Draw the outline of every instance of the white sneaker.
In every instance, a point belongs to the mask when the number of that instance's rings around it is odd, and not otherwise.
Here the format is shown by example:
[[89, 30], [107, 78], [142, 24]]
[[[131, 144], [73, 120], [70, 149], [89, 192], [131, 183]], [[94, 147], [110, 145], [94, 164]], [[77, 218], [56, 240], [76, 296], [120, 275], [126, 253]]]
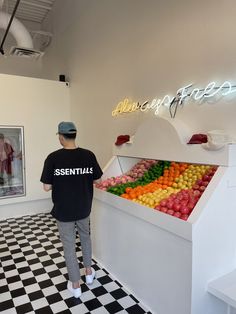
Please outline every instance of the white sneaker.
[[72, 282], [70, 281], [68, 281], [67, 285], [67, 289], [72, 293], [75, 298], [80, 298], [80, 297], [82, 294], [81, 288], [73, 288]]
[[92, 273], [93, 274], [87, 275], [85, 276], [86, 280], [86, 284], [90, 285], [91, 283], [92, 285], [95, 275], [95, 270], [92, 268], [91, 267]]

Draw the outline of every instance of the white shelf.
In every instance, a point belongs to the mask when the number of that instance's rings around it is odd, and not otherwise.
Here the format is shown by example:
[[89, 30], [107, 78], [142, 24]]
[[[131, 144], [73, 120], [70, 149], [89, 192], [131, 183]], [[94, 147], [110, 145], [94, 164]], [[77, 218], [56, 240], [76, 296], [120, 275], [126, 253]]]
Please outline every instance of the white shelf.
[[227, 304], [235, 308], [236, 308], [236, 270], [235, 270], [231, 272], [210, 282], [209, 282], [207, 290], [210, 293], [216, 297], [223, 301]]
[[195, 145], [188, 145], [187, 143], [193, 132], [185, 125], [174, 119], [176, 121], [160, 118], [155, 118], [151, 119], [148, 119], [141, 124], [134, 135], [132, 144], [124, 144], [119, 146], [113, 145], [113, 155], [120, 156], [166, 160], [171, 160], [181, 162], [226, 166], [236, 166], [236, 144], [229, 144], [218, 150], [213, 151], [204, 149], [201, 144]]

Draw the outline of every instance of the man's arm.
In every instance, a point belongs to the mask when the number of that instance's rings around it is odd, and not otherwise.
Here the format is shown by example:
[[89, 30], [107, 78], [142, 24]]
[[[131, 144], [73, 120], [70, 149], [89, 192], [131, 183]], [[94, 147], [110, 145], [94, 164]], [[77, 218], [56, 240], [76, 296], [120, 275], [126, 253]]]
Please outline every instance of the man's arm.
[[47, 192], [51, 190], [52, 189], [52, 185], [50, 184], [43, 184], [43, 189]]
[[54, 169], [53, 162], [51, 155], [49, 155], [44, 162], [43, 170], [41, 176], [40, 180], [43, 184], [43, 187], [44, 191], [48, 192], [48, 191], [52, 190], [53, 178]]
[[94, 184], [98, 184], [102, 181], [100, 177], [99, 179], [93, 181]]

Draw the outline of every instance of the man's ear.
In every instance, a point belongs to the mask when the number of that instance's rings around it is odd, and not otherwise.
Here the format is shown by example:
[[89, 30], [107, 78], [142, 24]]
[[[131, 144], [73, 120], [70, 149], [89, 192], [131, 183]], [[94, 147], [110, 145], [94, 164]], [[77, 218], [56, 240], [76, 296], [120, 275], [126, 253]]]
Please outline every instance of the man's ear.
[[59, 134], [59, 139], [60, 141], [64, 141], [64, 138], [62, 134]]

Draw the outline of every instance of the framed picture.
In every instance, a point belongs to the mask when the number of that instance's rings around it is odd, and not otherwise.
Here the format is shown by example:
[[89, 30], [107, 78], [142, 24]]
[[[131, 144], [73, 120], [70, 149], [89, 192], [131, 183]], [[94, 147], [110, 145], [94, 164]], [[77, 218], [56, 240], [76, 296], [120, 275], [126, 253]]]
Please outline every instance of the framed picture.
[[25, 169], [24, 146], [24, 131], [23, 126], [0, 126], [0, 198], [9, 198], [21, 196], [25, 196]]

